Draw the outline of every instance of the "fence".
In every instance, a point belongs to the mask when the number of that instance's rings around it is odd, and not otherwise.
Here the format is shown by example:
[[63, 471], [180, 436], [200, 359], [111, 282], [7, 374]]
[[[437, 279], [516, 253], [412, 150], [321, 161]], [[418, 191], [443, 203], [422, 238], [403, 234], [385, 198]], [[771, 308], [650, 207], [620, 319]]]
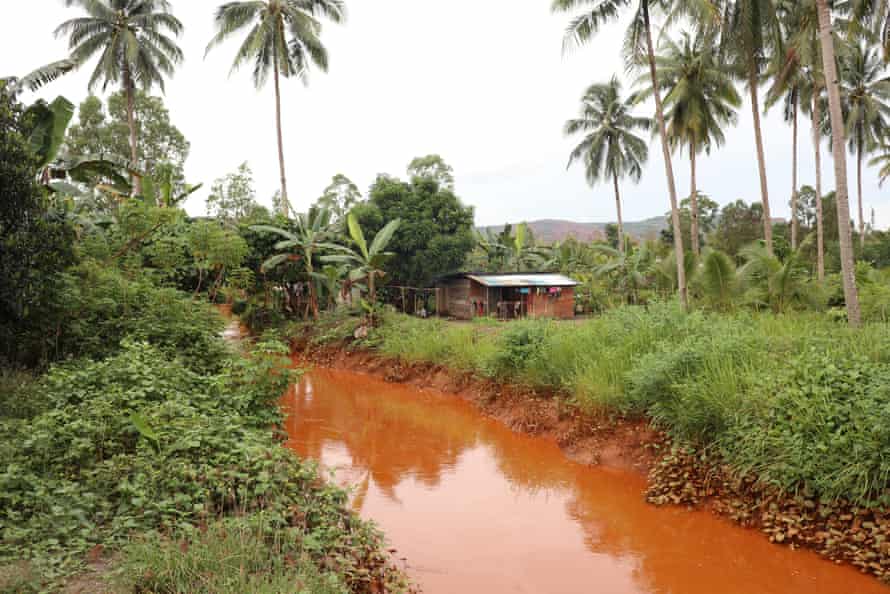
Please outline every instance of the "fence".
[[402, 313], [424, 317], [438, 315], [440, 299], [440, 288], [424, 288], [404, 286], [385, 286], [380, 291], [378, 296], [382, 302], [393, 307]]

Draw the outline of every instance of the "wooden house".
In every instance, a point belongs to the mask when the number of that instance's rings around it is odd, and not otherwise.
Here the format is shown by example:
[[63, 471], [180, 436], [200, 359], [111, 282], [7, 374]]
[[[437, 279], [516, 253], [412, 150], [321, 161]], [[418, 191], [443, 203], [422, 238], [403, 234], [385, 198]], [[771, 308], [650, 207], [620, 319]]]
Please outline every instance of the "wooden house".
[[559, 274], [545, 273], [519, 273], [499, 274], [477, 273], [456, 273], [439, 278], [436, 284], [439, 314], [460, 319], [471, 319], [477, 317], [490, 316], [502, 319], [541, 318], [572, 319], [575, 312], [574, 289], [579, 283], [568, 277]]

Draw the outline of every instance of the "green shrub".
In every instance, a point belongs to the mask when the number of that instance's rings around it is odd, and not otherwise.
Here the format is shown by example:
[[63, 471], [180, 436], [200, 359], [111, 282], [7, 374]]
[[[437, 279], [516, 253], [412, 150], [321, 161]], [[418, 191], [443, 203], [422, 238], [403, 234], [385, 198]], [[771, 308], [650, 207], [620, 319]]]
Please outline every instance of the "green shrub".
[[35, 387], [35, 377], [31, 373], [17, 370], [0, 368], [0, 419], [8, 418], [25, 419], [31, 417], [46, 408], [46, 399], [44, 394]]
[[258, 297], [250, 300], [241, 315], [241, 320], [253, 334], [260, 334], [266, 330], [278, 327], [284, 323], [285, 317], [280, 308], [274, 305], [266, 306]]
[[[521, 380], [527, 376], [533, 360], [540, 360], [549, 334], [547, 325], [537, 322], [518, 321], [512, 324], [499, 335], [496, 352], [489, 364], [489, 369], [494, 376], [508, 379]], [[547, 379], [539, 378], [541, 383], [545, 383]]]
[[181, 356], [195, 370], [216, 371], [225, 357], [226, 347], [217, 338], [223, 327], [223, 321], [219, 315], [204, 303], [196, 303], [186, 295], [174, 289], [157, 287], [147, 279], [129, 278], [117, 269], [105, 267], [95, 262], [87, 262], [66, 273], [66, 289], [63, 294], [64, 322], [61, 326], [53, 348], [53, 358], [78, 357], [102, 358], [114, 353], [125, 337], [148, 342], [156, 346], [169, 357]]
[[307, 328], [311, 331], [310, 342], [315, 345], [339, 344], [354, 339], [356, 330], [366, 322], [366, 318], [359, 312], [346, 307], [340, 307], [328, 312], [317, 321], [293, 321], [290, 328], [286, 329], [286, 335], [290, 336], [301, 337], [305, 335]]
[[44, 591], [43, 583], [43, 579], [31, 564], [23, 562], [4, 565], [0, 565], [0, 594], [38, 594]]

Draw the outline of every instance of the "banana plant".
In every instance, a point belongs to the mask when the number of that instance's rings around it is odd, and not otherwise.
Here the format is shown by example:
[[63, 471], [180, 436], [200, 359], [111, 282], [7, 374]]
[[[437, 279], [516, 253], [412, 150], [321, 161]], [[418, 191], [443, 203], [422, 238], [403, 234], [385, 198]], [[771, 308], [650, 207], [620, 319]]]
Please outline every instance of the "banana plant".
[[[62, 151], [66, 132], [74, 114], [74, 104], [64, 97], [60, 96], [50, 102], [39, 100], [25, 109], [25, 119], [31, 123], [31, 130], [28, 141], [32, 151], [38, 158], [37, 176], [40, 183], [53, 193], [61, 193], [75, 197], [84, 193], [73, 184], [83, 184], [112, 195], [129, 195], [131, 186], [125, 174], [142, 175], [138, 172], [133, 171], [122, 161], [104, 156], [75, 156], [65, 155]], [[96, 184], [95, 179], [102, 179], [104, 183]]]
[[544, 268], [549, 260], [547, 250], [533, 244], [530, 237], [528, 226], [524, 223], [517, 226], [514, 233], [511, 226], [507, 225], [501, 233], [494, 233], [490, 230], [486, 230], [484, 234], [477, 232], [477, 242], [481, 249], [486, 252], [487, 259], [490, 267], [499, 271], [522, 272], [523, 270]]
[[341, 290], [341, 281], [348, 273], [346, 267], [341, 266], [325, 265], [321, 272], [314, 272], [313, 277], [321, 288], [324, 290], [328, 307], [332, 308], [336, 306], [338, 296]]
[[172, 208], [177, 206], [203, 187], [203, 182], [196, 185], [185, 184], [181, 190], [175, 187], [172, 167], [165, 166], [160, 169], [156, 177], [148, 176], [143, 177], [143, 199], [149, 204], [162, 208]]
[[278, 227], [263, 225], [251, 226], [252, 231], [276, 234], [284, 238], [275, 245], [275, 249], [282, 252], [267, 259], [262, 266], [263, 271], [279, 266], [286, 262], [302, 262], [305, 274], [309, 279], [309, 305], [315, 318], [318, 318], [318, 305], [314, 264], [315, 256], [324, 251], [334, 251], [343, 247], [330, 242], [334, 232], [331, 209], [322, 208], [305, 214], [298, 214], [294, 220], [296, 233]]
[[394, 254], [385, 250], [402, 222], [399, 218], [391, 221], [376, 234], [369, 246], [367, 242], [363, 231], [354, 214], [350, 213], [347, 218], [347, 225], [351, 239], [356, 247], [336, 246], [341, 253], [322, 257], [322, 262], [344, 264], [351, 268], [348, 274], [349, 282], [367, 281], [368, 294], [372, 307], [376, 302], [376, 288], [375, 279], [385, 276], [383, 266], [386, 260]]
[[74, 104], [64, 97], [60, 96], [50, 103], [40, 99], [25, 109], [25, 119], [32, 124], [31, 132], [28, 139], [32, 152], [38, 157], [38, 168], [43, 182], [48, 181], [48, 173], [47, 166], [55, 160], [64, 141], [66, 131], [74, 113]]

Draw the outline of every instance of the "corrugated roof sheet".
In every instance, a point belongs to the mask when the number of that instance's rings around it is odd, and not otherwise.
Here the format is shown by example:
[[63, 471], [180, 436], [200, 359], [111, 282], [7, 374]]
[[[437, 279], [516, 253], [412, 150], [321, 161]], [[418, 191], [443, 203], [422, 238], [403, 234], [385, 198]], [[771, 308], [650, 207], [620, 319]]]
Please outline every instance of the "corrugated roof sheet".
[[494, 275], [468, 274], [467, 277], [485, 286], [492, 287], [572, 287], [581, 284], [572, 279], [563, 275], [557, 274], [523, 274], [502, 274]]

